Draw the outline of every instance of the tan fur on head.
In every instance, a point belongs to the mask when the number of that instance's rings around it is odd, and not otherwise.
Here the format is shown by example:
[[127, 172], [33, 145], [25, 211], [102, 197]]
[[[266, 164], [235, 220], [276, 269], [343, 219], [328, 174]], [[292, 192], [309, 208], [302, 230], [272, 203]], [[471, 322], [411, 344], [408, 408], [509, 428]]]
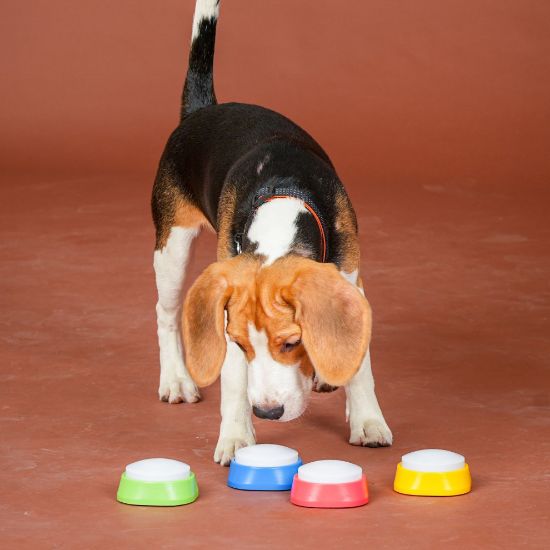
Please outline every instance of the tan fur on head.
[[[226, 352], [224, 310], [228, 311], [227, 335], [243, 349], [249, 362], [254, 359], [254, 349], [250, 346], [248, 328], [250, 322], [259, 330], [264, 330], [268, 337], [270, 354], [279, 364], [299, 365], [303, 375], [310, 378], [314, 369], [327, 384], [338, 386], [346, 384], [358, 370], [369, 345], [371, 330], [371, 314], [369, 304], [356, 287], [344, 279], [333, 264], [322, 264], [305, 258], [290, 256], [281, 259], [266, 267], [262, 267], [258, 260], [244, 255], [210, 265], [191, 287], [184, 304], [183, 327], [187, 369], [200, 387], [213, 383], [219, 376]], [[303, 342], [287, 352], [284, 348], [285, 343], [299, 341]]]
[[294, 321], [301, 327], [303, 343], [315, 370], [326, 383], [335, 386], [345, 385], [359, 369], [370, 342], [372, 321], [370, 307], [367, 301], [355, 286], [344, 279], [333, 264], [323, 264], [307, 259], [295, 257], [288, 257], [274, 263], [270, 271], [265, 268], [265, 275], [277, 289], [282, 299], [294, 308]]
[[229, 260], [212, 264], [201, 274], [189, 290], [184, 303], [182, 324], [185, 350], [186, 365], [192, 377], [199, 387], [207, 386], [213, 383], [219, 376], [226, 352], [225, 327], [225, 317], [224, 312], [231, 300], [242, 301], [243, 291], [253, 288], [258, 263], [244, 256], [238, 256]]

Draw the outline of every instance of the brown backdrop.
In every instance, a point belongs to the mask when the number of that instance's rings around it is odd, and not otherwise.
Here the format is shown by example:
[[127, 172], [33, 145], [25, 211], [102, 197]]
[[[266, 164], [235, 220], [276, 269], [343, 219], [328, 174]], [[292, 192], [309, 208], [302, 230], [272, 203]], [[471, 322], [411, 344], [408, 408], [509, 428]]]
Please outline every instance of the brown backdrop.
[[[313, 133], [332, 156], [343, 177], [359, 179], [437, 183], [453, 181], [507, 184], [542, 183], [550, 174], [548, 147], [550, 143], [550, 3], [543, 0], [445, 0], [391, 1], [235, 0], [222, 3], [217, 45], [215, 73], [218, 99], [259, 103], [285, 113]], [[128, 171], [152, 174], [167, 134], [176, 123], [180, 90], [186, 66], [194, 1], [84, 0], [4, 0], [2, 10], [1, 162], [10, 171], [101, 173], [112, 171]]]
[[[547, 548], [550, 537], [548, 514], [550, 435], [550, 269], [549, 188], [550, 104], [550, 2], [546, 0], [316, 0], [226, 0], [222, 2], [216, 61], [218, 99], [257, 102], [281, 111], [306, 127], [327, 149], [349, 189], [359, 220], [362, 251], [361, 272], [374, 313], [372, 356], [379, 400], [395, 438], [392, 448], [370, 449], [348, 446], [344, 391], [313, 395], [307, 413], [295, 422], [281, 424], [253, 419], [259, 442], [295, 446], [305, 461], [334, 458], [361, 464], [369, 479], [370, 503], [355, 510], [315, 511], [290, 506], [286, 492], [253, 494], [226, 488], [227, 471], [211, 461], [219, 427], [219, 387], [205, 388], [201, 403], [172, 405], [159, 402], [154, 279], [152, 271], [153, 230], [148, 206], [152, 177], [167, 135], [176, 123], [190, 37], [193, 0], [4, 0], [0, 12], [2, 193], [0, 199], [0, 548], [263, 548], [490, 549]], [[202, 496], [191, 506], [160, 510], [124, 506], [114, 500], [123, 465], [154, 455], [188, 460], [198, 478]], [[403, 497], [391, 490], [395, 468], [403, 453], [434, 446], [464, 453], [473, 471], [474, 489], [470, 495], [449, 499]], [[188, 285], [214, 257], [214, 235], [202, 234], [189, 267]]]

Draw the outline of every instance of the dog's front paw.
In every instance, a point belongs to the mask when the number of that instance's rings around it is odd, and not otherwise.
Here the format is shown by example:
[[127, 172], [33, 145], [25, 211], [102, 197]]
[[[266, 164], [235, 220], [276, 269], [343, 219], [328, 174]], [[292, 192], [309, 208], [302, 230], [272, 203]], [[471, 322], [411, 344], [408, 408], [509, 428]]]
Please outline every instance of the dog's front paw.
[[236, 451], [240, 448], [256, 444], [255, 443], [255, 439], [253, 434], [249, 434], [239, 437], [223, 437], [221, 434], [214, 453], [214, 461], [223, 466], [228, 466], [233, 458]]
[[171, 381], [165, 380], [161, 378], [158, 392], [160, 401], [168, 402], [172, 404], [180, 403], [184, 402], [189, 403], [194, 403], [200, 401], [201, 397], [199, 390], [191, 379], [177, 377]]
[[392, 432], [391, 431], [384, 420], [376, 419], [368, 419], [363, 422], [358, 424], [352, 428], [349, 442], [353, 445], [372, 447], [386, 447], [391, 445], [393, 440]]

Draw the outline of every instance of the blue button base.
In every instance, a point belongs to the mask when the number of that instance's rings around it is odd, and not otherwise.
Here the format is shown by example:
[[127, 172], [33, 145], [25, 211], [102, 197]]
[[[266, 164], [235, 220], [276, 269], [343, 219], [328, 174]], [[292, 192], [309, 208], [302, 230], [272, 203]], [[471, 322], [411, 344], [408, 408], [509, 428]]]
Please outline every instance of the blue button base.
[[300, 458], [296, 463], [284, 466], [272, 467], [255, 467], [238, 464], [234, 459], [231, 461], [227, 485], [235, 489], [255, 491], [285, 491], [291, 489], [294, 476], [297, 472], [298, 468], [303, 464]]

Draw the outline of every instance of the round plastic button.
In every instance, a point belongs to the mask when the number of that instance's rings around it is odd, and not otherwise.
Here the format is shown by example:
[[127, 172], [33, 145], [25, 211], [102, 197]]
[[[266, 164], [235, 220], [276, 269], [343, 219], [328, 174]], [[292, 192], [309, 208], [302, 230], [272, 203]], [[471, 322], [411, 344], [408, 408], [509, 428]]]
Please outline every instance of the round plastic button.
[[126, 477], [133, 480], [151, 482], [173, 481], [187, 479], [190, 475], [190, 466], [186, 463], [171, 459], [161, 458], [154, 458], [137, 461], [126, 466]]
[[294, 479], [291, 492], [291, 503], [300, 506], [316, 508], [348, 508], [362, 506], [368, 503], [368, 491], [367, 480], [360, 466], [348, 462], [337, 460], [321, 460], [306, 464], [300, 467]]
[[334, 484], [355, 482], [361, 479], [363, 474], [362, 469], [360, 466], [345, 461], [335, 460], [320, 460], [302, 465], [298, 470], [298, 477], [303, 481], [322, 484]]
[[472, 480], [469, 468], [463, 456], [457, 453], [440, 449], [423, 449], [406, 454], [402, 457], [402, 461], [397, 466], [394, 482], [394, 490], [399, 493], [408, 495], [429, 496], [449, 496], [462, 495], [470, 492], [472, 485]]
[[422, 450], [416, 451], [407, 454], [402, 457], [402, 464], [403, 468], [419, 472], [447, 472], [459, 470], [465, 466], [465, 460], [464, 456], [454, 452], [438, 449], [426, 449]]
[[235, 454], [235, 462], [243, 466], [262, 467], [276, 467], [294, 464], [299, 460], [299, 456], [296, 450], [284, 446], [273, 444], [259, 444], [238, 449]]

